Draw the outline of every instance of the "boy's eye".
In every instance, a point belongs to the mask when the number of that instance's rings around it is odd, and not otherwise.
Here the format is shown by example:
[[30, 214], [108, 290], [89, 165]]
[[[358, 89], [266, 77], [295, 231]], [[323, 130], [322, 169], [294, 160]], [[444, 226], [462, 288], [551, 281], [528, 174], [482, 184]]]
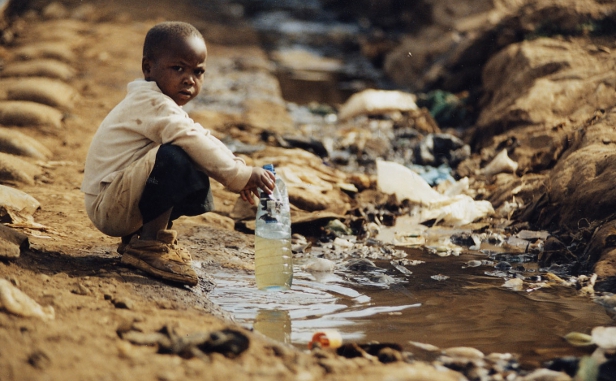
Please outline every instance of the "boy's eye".
[[181, 72], [183, 71], [183, 68], [180, 66], [173, 66], [172, 68], [174, 71]]
[[203, 75], [205, 71], [206, 70], [200, 69], [196, 70], [195, 71], [195, 75], [199, 76], [199, 77]]

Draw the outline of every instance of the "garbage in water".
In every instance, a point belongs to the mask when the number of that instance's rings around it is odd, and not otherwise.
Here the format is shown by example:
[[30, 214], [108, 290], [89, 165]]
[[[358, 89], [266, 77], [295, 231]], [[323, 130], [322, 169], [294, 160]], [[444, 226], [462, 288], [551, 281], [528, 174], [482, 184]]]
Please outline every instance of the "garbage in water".
[[397, 163], [382, 161], [377, 161], [377, 183], [380, 190], [385, 193], [394, 194], [399, 201], [407, 200], [425, 207], [421, 212], [423, 221], [434, 219], [437, 223], [441, 222], [457, 226], [465, 225], [494, 213], [492, 206], [489, 201], [475, 201], [469, 196], [461, 194], [449, 197], [439, 193], [435, 190], [420, 176], [408, 168]]
[[337, 349], [342, 345], [342, 338], [339, 332], [335, 330], [322, 330], [324, 331], [319, 331], [314, 334], [311, 340], [308, 344], [308, 348], [311, 349], [315, 347]]

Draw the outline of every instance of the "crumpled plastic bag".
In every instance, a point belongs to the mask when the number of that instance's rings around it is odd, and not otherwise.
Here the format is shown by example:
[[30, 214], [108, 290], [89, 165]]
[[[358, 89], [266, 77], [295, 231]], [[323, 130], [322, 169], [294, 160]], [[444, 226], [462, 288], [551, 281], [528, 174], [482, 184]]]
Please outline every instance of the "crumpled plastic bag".
[[383, 114], [388, 112], [417, 110], [419, 106], [415, 103], [416, 95], [399, 91], [395, 91], [368, 89], [352, 95], [341, 107], [338, 114], [339, 120], [347, 120], [359, 115], [368, 115]]
[[461, 226], [470, 223], [494, 213], [493, 207], [489, 201], [475, 201], [469, 195], [459, 194], [452, 196], [448, 196], [441, 194], [435, 190], [419, 175], [401, 164], [379, 160], [377, 164], [377, 185], [380, 191], [387, 194], [395, 194], [398, 201], [407, 200], [422, 206], [421, 217], [423, 221], [435, 219], [437, 224], [441, 222], [455, 226]]
[[32, 196], [17, 189], [6, 186], [0, 185], [0, 221], [12, 223], [28, 223], [33, 221], [33, 213], [40, 207], [40, 203]]

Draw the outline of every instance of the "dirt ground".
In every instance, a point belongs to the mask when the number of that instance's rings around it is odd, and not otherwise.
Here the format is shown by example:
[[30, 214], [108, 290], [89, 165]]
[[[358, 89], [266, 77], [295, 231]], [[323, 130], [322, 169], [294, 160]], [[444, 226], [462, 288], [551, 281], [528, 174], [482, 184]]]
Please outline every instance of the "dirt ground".
[[[67, 24], [56, 24], [59, 20], [44, 20], [39, 13], [23, 18], [16, 42], [27, 43], [66, 34], [78, 57], [72, 64], [78, 73], [69, 83], [81, 94], [75, 106], [65, 119], [61, 128], [19, 126], [20, 131], [37, 139], [53, 152], [52, 160], [43, 163], [44, 173], [33, 185], [17, 184], [18, 188], [36, 198], [42, 204], [33, 219], [47, 228], [41, 230], [23, 229], [29, 236], [30, 250], [23, 250], [18, 260], [0, 261], [0, 278], [8, 279], [21, 290], [42, 305], [54, 307], [55, 319], [46, 321], [0, 313], [0, 380], [172, 380], [189, 379], [212, 380], [240, 380], [381, 379], [386, 374], [404, 379], [434, 379], [435, 369], [425, 364], [410, 365], [402, 362], [384, 365], [373, 359], [346, 360], [325, 352], [307, 353], [270, 341], [264, 337], [234, 325], [228, 316], [207, 299], [207, 292], [212, 286], [204, 269], [197, 269], [204, 275], [200, 285], [192, 289], [180, 287], [150, 279], [137, 271], [121, 266], [116, 249], [118, 239], [103, 235], [92, 226], [84, 210], [80, 186], [84, 161], [91, 137], [106, 114], [124, 96], [126, 84], [141, 75], [140, 66], [142, 42], [146, 32], [154, 23], [167, 19], [179, 19], [200, 25], [209, 17], [186, 1], [168, 1], [94, 2], [85, 21], [72, 20]], [[151, 333], [168, 326], [181, 337], [196, 332], [206, 333], [232, 327], [249, 336], [249, 349], [236, 358], [229, 358], [217, 352], [200, 358], [158, 353], [155, 345], [135, 345], [121, 338], [119, 332], [133, 331]], [[209, 270], [220, 265], [250, 268], [252, 237], [199, 219], [180, 222], [177, 226], [182, 238], [197, 230], [210, 243], [204, 247], [190, 246], [196, 260], [210, 263]], [[209, 56], [248, 56], [261, 54], [250, 33], [238, 34], [238, 29], [219, 24], [204, 35], [209, 42], [245, 38], [246, 45], [229, 46], [208, 42]], [[10, 59], [15, 46], [0, 46], [1, 57]], [[440, 370], [439, 379], [457, 379], [460, 374]]]

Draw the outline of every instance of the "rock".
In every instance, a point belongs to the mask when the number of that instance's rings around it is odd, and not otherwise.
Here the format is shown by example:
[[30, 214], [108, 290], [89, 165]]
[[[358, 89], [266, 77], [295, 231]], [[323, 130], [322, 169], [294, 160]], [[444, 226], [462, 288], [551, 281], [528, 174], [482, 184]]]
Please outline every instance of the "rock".
[[44, 320], [53, 320], [55, 316], [54, 308], [51, 306], [42, 307], [27, 295], [12, 285], [10, 281], [4, 279], [0, 279], [0, 307], [9, 312], [16, 315], [26, 317], [35, 317]]
[[321, 159], [316, 155], [300, 149], [285, 149], [269, 147], [267, 149], [257, 153], [254, 156], [256, 164], [260, 166], [267, 163], [273, 163], [277, 173], [285, 182], [288, 191], [290, 203], [294, 206], [307, 212], [322, 211], [344, 215], [350, 208], [350, 198], [340, 188], [337, 184], [346, 182], [346, 175], [339, 171], [324, 165]]
[[190, 217], [182, 217], [182, 221], [188, 223], [192, 224], [205, 225], [212, 226], [229, 230], [234, 230], [235, 226], [235, 221], [231, 218], [224, 216], [214, 212], [209, 212], [198, 216]]
[[551, 370], [547, 369], [538, 369], [521, 378], [522, 381], [570, 381], [573, 379], [565, 373]]
[[19, 257], [22, 250], [29, 248], [29, 243], [28, 236], [22, 233], [0, 224], [0, 259], [13, 259]]
[[48, 19], [60, 19], [65, 18], [70, 14], [66, 8], [62, 3], [56, 2], [52, 2], [43, 8], [42, 13], [43, 18]]

